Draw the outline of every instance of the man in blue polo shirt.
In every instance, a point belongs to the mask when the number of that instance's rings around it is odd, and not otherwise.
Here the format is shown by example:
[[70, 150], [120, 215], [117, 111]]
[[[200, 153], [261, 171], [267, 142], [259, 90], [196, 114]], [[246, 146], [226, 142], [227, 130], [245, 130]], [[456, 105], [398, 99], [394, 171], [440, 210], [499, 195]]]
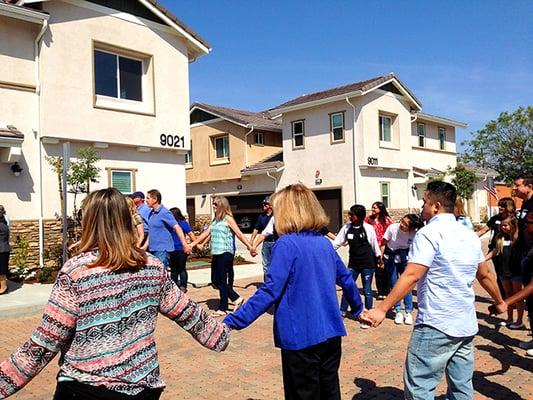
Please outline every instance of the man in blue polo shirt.
[[448, 385], [447, 398], [458, 400], [473, 399], [472, 379], [474, 366], [473, 339], [478, 330], [476, 315], [473, 282], [475, 277], [503, 311], [507, 308], [500, 294], [494, 275], [490, 272], [481, 249], [481, 243], [474, 232], [457, 222], [453, 213], [457, 190], [453, 185], [440, 181], [429, 182], [424, 195], [422, 217], [429, 223], [419, 230], [413, 240], [409, 255], [409, 264], [385, 300], [375, 308], [364, 313], [361, 317], [376, 328], [384, 319], [386, 313], [418, 283], [417, 289], [418, 311], [414, 329], [408, 347], [404, 373], [404, 394], [406, 399], [422, 400], [433, 399], [435, 390], [445, 372]]
[[169, 210], [161, 204], [161, 194], [157, 189], [153, 189], [147, 192], [147, 204], [151, 209], [148, 219], [149, 241], [149, 252], [159, 259], [167, 268], [169, 264], [169, 253], [174, 251], [174, 244], [171, 233], [173, 230], [177, 234], [183, 246], [183, 250], [186, 254], [191, 252], [191, 248], [187, 243], [183, 232], [177, 221]]

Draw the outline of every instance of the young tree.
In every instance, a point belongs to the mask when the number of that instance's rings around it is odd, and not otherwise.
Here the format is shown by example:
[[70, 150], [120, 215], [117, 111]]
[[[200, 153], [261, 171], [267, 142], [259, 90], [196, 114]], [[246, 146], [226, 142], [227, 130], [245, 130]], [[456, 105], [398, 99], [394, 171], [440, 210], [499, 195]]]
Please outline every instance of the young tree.
[[86, 147], [84, 148], [80, 148], [77, 153], [77, 160], [71, 163], [67, 180], [67, 182], [70, 186], [70, 192], [74, 194], [73, 204], [74, 216], [74, 220], [77, 221], [77, 195], [80, 193], [89, 193], [90, 189], [90, 183], [92, 182], [96, 184], [100, 169], [95, 165], [100, 159], [97, 155], [95, 149], [92, 147]]
[[447, 174], [453, 176], [452, 182], [456, 187], [458, 196], [466, 200], [471, 199], [475, 190], [474, 185], [478, 180], [474, 172], [467, 169], [464, 165], [459, 163], [455, 168], [448, 167]]
[[497, 119], [487, 123], [484, 128], [474, 133], [472, 138], [461, 143], [467, 148], [460, 156], [461, 162], [474, 164], [481, 167], [493, 169], [499, 173], [499, 178], [510, 183], [520, 172], [533, 176], [533, 106], [520, 107], [512, 113], [502, 112]]

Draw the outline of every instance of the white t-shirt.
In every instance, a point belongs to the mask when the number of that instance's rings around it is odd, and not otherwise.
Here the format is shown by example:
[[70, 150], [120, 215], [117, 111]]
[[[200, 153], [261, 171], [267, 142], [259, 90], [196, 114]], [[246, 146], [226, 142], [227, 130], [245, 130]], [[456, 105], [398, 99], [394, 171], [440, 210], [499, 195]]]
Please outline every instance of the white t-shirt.
[[387, 229], [384, 234], [383, 239], [387, 240], [387, 247], [394, 251], [400, 249], [407, 249], [409, 248], [416, 233], [414, 230], [409, 232], [405, 232], [400, 229], [400, 223], [392, 223]]

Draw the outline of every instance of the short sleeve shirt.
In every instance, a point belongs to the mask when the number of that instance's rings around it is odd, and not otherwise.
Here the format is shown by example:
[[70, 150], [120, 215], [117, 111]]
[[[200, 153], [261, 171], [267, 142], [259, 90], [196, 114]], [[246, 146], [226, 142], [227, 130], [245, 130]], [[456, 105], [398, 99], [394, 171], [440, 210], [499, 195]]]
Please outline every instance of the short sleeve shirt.
[[484, 257], [481, 247], [481, 242], [475, 233], [458, 222], [453, 214], [443, 213], [433, 217], [426, 226], [419, 230], [414, 238], [409, 257], [410, 262], [423, 265], [428, 268], [427, 272], [419, 281], [417, 286], [419, 310], [416, 320], [417, 325], [429, 325], [452, 337], [469, 337], [475, 335], [478, 331], [476, 314], [474, 305], [475, 295], [473, 288], [473, 284], [478, 268], [478, 264], [484, 261]]
[[161, 204], [158, 210], [152, 210], [148, 217], [149, 231], [149, 251], [165, 251], [170, 252], [174, 251], [174, 244], [171, 233], [175, 225], [177, 225], [177, 221], [169, 210]]
[[405, 232], [400, 229], [400, 223], [393, 223], [388, 227], [383, 236], [383, 239], [387, 240], [387, 247], [394, 251], [400, 249], [408, 249], [411, 244], [415, 234], [415, 231]]
[[[173, 232], [171, 232], [174, 244], [174, 250], [178, 251], [182, 251], [183, 250], [183, 246], [178, 236], [174, 230], [171, 231]], [[192, 230], [189, 224], [186, 220], [179, 220], [177, 222], [180, 227], [185, 235], [186, 235], [192, 231]]]

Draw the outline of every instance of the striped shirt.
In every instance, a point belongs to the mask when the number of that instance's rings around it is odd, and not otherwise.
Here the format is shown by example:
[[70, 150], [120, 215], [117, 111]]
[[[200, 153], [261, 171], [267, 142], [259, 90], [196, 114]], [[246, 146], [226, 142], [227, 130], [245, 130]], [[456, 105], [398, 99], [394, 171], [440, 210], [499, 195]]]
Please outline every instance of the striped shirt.
[[211, 255], [219, 255], [224, 253], [228, 253], [235, 254], [236, 247], [235, 242], [235, 235], [233, 231], [226, 222], [226, 218], [222, 219], [224, 220], [218, 221], [215, 219], [212, 220], [210, 231], [211, 237]]
[[96, 252], [82, 254], [69, 260], [63, 267], [58, 276], [45, 309], [41, 323], [33, 333], [30, 339], [0, 364], [0, 399], [10, 395], [24, 386], [35, 376], [60, 352], [58, 381], [76, 381], [93, 385], [102, 385], [109, 389], [131, 395], [139, 394], [144, 388], [161, 388], [165, 386], [160, 376], [154, 333], [158, 313], [165, 315], [191, 334], [200, 344], [212, 350], [223, 351], [229, 343], [229, 328], [209, 317], [205, 311], [181, 292], [169, 278], [161, 263], [149, 254], [147, 265], [136, 271], [114, 272], [102, 267], [86, 267], [98, 257]]

